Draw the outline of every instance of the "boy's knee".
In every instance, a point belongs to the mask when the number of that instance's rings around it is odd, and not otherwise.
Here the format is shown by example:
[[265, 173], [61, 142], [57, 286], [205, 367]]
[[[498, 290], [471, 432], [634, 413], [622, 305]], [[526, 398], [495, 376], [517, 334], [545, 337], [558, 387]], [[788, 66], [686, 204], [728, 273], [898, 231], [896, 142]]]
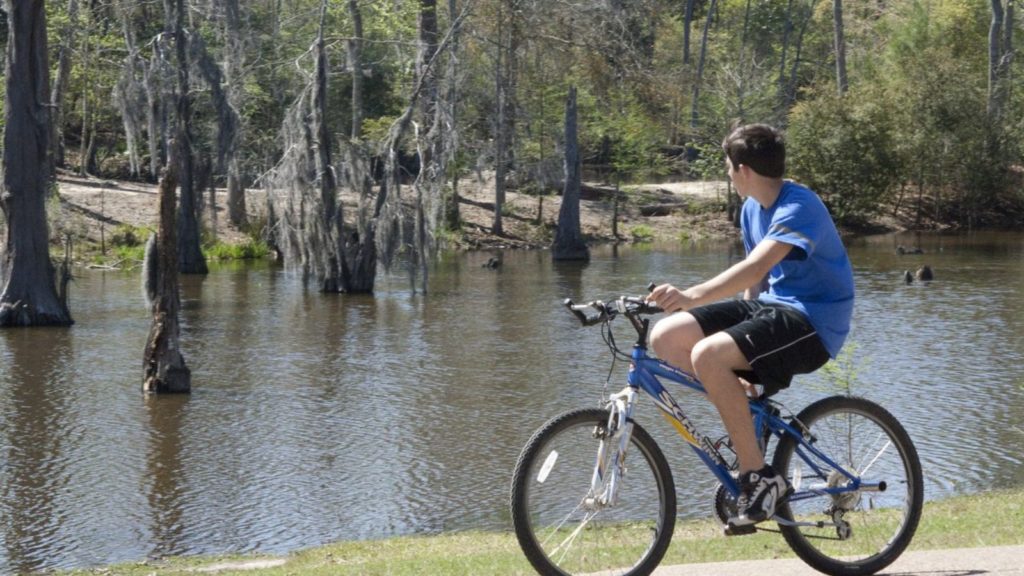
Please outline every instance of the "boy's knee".
[[655, 324], [651, 331], [649, 338], [649, 344], [656, 356], [680, 368], [690, 369], [689, 355], [694, 342], [694, 336], [692, 327], [688, 325], [684, 318], [677, 316], [670, 316]]
[[709, 367], [730, 366], [729, 357], [732, 351], [728, 345], [730, 341], [712, 336], [701, 340], [694, 345], [691, 355], [691, 360], [696, 370], [700, 373], [702, 367]]
[[691, 353], [691, 360], [695, 369], [700, 373], [703, 366], [715, 363], [714, 357], [715, 355], [714, 347], [709, 343], [709, 339], [704, 339], [696, 343]]
[[668, 330], [667, 329], [664, 322], [658, 322], [652, 329], [649, 336], [649, 343], [650, 347], [658, 357], [662, 357], [662, 353], [665, 351], [666, 341], [669, 339], [667, 335]]

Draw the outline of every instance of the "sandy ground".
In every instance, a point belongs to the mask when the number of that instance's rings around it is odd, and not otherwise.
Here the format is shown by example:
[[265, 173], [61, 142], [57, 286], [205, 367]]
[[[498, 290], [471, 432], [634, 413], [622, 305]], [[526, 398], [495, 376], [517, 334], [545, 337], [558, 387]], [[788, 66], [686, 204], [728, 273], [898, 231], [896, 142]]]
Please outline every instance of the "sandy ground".
[[[59, 178], [60, 210], [50, 209], [51, 228], [56, 231], [68, 231], [78, 238], [86, 238], [93, 243], [108, 242], [118, 227], [124, 224], [155, 231], [157, 225], [158, 199], [156, 186], [151, 184], [82, 177], [64, 173]], [[678, 239], [682, 235], [692, 238], [733, 235], [734, 230], [721, 211], [692, 215], [684, 206], [725, 200], [724, 182], [671, 182], [628, 187], [627, 201], [619, 207], [619, 237], [629, 240], [637, 227], [643, 226], [658, 239]], [[459, 243], [461, 248], [545, 247], [550, 244], [561, 203], [561, 196], [551, 195], [540, 198], [509, 190], [506, 195], [502, 235], [492, 235], [494, 180], [485, 174], [483, 180], [472, 176], [460, 181], [460, 214], [463, 220], [464, 237]], [[613, 202], [610, 194], [590, 194], [590, 199], [581, 200], [581, 226], [583, 233], [593, 241], [612, 241]], [[217, 238], [228, 243], [238, 243], [248, 236], [227, 222], [225, 190], [219, 188], [216, 192], [216, 211], [209, 210], [209, 192], [204, 196], [204, 220], [208, 228], [215, 226]], [[255, 221], [261, 219], [265, 212], [265, 191], [251, 189], [247, 194], [247, 209]], [[641, 206], [663, 205], [665, 215], [643, 216], [640, 212]], [[343, 193], [345, 206], [355, 206], [355, 198]], [[611, 191], [610, 187], [597, 183], [587, 183], [593, 188]], [[405, 185], [403, 192], [407, 198], [411, 196], [411, 187]], [[544, 225], [536, 225], [539, 211]]]

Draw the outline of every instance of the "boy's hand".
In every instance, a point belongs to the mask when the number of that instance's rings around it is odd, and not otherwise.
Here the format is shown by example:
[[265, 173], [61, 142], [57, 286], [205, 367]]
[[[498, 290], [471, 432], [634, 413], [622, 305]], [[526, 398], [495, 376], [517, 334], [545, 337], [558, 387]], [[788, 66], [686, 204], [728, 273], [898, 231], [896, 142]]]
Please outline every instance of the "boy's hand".
[[675, 312], [687, 309], [692, 306], [692, 299], [685, 294], [685, 292], [669, 284], [662, 284], [655, 287], [647, 296], [646, 300], [656, 305], [667, 312]]

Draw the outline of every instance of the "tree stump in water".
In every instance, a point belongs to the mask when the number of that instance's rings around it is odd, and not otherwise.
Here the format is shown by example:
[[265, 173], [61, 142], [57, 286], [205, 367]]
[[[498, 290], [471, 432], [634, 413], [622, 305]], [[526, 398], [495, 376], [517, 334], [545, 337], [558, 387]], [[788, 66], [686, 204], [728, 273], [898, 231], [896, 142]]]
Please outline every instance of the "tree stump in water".
[[[148, 259], [155, 259], [156, 280], [151, 308], [153, 316], [153, 322], [144, 352], [144, 370], [143, 393], [188, 393], [191, 388], [191, 374], [180, 352], [179, 341], [180, 329], [178, 315], [180, 307], [178, 277], [178, 259], [176, 239], [175, 212], [177, 177], [177, 166], [172, 158], [159, 186], [160, 208], [160, 220], [155, 250], [146, 252]], [[148, 262], [147, 268], [154, 266], [154, 262]]]

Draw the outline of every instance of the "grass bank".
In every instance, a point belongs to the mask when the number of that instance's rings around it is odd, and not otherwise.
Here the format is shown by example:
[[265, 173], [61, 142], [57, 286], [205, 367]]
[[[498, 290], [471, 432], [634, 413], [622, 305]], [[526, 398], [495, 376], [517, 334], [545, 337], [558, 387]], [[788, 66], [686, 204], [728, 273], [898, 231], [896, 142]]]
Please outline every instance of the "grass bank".
[[[66, 573], [140, 576], [209, 573], [224, 575], [235, 574], [249, 576], [320, 575], [399, 576], [530, 575], [534, 573], [520, 552], [513, 533], [463, 532], [442, 535], [340, 543], [311, 549], [280, 557], [258, 556], [175, 558], [126, 564]], [[992, 492], [927, 503], [922, 521], [911, 547], [916, 550], [1024, 544], [1020, 523], [1024, 515], [1024, 490]], [[767, 533], [731, 538], [723, 537], [716, 521], [708, 520], [678, 522], [671, 546], [664, 561], [664, 565], [731, 560], [793, 557], [779, 534]]]

